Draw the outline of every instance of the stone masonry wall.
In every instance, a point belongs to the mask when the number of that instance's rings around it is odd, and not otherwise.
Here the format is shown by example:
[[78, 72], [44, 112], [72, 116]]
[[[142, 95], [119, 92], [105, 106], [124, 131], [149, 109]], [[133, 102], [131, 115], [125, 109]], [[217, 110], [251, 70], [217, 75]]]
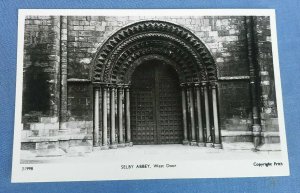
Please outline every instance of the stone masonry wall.
[[60, 39], [60, 24], [59, 17], [47, 16], [28, 16], [25, 21], [24, 48], [24, 66], [23, 70], [24, 78], [23, 96], [24, 98], [22, 114], [25, 122], [38, 121], [38, 116], [57, 116], [59, 108], [59, 67], [60, 57], [59, 53]]
[[[260, 82], [261, 90], [261, 122], [264, 139], [262, 140], [266, 143], [279, 143], [279, 133], [276, 131], [279, 131], [277, 110], [276, 103], [275, 85], [274, 78], [273, 60], [272, 49], [271, 35], [270, 22], [270, 17], [257, 17], [255, 21], [257, 48], [257, 61], [260, 68], [260, 74], [261, 84]], [[267, 135], [266, 132], [270, 132]]]
[[[67, 122], [59, 122], [61, 98], [61, 85], [66, 86], [61, 84], [61, 67], [67, 64], [67, 45], [65, 44], [67, 39], [66, 34], [67, 30], [66, 21], [61, 22], [61, 16], [28, 16], [25, 20], [24, 47], [24, 51], [23, 72], [24, 76], [23, 93], [23, 126], [21, 142], [21, 149], [26, 150], [28, 149], [33, 150], [37, 149], [42, 150], [48, 150], [39, 156], [44, 156], [44, 153], [51, 152], [48, 156], [55, 156], [63, 154], [74, 146], [82, 145], [90, 147], [84, 150], [89, 152], [92, 142], [92, 131], [93, 125], [91, 120], [92, 112], [89, 112], [88, 118], [82, 121], [76, 121], [71, 119]], [[79, 94], [75, 91], [79, 101], [80, 99]], [[71, 106], [70, 109], [76, 109], [76, 106]], [[63, 70], [62, 74], [67, 72]]]
[[[162, 20], [171, 22], [182, 26], [188, 29], [196, 35], [200, 40], [204, 42], [212, 54], [216, 62], [219, 69], [218, 73], [218, 77], [249, 76], [247, 60], [247, 53], [244, 45], [245, 41], [245, 34], [244, 21], [243, 17], [130, 17], [122, 17], [68, 16], [68, 79], [75, 79], [90, 80], [91, 62], [95, 56], [98, 48], [115, 32], [125, 26], [139, 21], [148, 20]], [[219, 83], [220, 109], [224, 109], [221, 114], [221, 127], [224, 129], [231, 125], [229, 129], [234, 130], [234, 129], [249, 130], [249, 120], [250, 102], [248, 90], [242, 88], [247, 86], [244, 81], [235, 80], [228, 82], [224, 81]], [[78, 107], [82, 107], [82, 114], [87, 114], [92, 111], [92, 106], [85, 106], [92, 103], [92, 94], [90, 97], [86, 96], [86, 100], [77, 101], [77, 103], [71, 100], [77, 97], [70, 92], [68, 96], [70, 102]], [[226, 91], [237, 92], [237, 87], [241, 87], [243, 91], [239, 90], [239, 98], [245, 99], [239, 103], [236, 103], [237, 99], [236, 97], [226, 95]], [[76, 111], [69, 109], [70, 117], [76, 117], [76, 119], [81, 119]], [[88, 89], [82, 84], [82, 91]], [[69, 85], [69, 91], [73, 89], [73, 85]], [[230, 108], [230, 104], [235, 106]], [[79, 89], [77, 85], [75, 89]]]

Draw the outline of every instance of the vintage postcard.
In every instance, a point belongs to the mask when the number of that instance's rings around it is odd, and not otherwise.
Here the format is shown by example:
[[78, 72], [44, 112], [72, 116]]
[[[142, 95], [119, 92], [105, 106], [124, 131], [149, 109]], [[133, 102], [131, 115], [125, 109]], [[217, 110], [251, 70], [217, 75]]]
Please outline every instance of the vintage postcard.
[[284, 122], [277, 43], [275, 10], [202, 10], [198, 9], [186, 10], [137, 10], [95, 10], [37, 9], [35, 10], [19, 10], [18, 27], [18, 52], [13, 163], [12, 170], [12, 182], [40, 182], [147, 179], [248, 177], [271, 176], [289, 176], [289, 167]]

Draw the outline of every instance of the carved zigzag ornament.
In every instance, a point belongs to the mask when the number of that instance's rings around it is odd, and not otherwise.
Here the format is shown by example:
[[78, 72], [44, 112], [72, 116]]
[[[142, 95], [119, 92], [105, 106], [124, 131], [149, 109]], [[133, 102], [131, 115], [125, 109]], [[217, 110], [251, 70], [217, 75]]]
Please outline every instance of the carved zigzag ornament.
[[[93, 65], [93, 82], [112, 82], [116, 81], [111, 77], [118, 77], [119, 81], [123, 79], [127, 71], [132, 71], [131, 67], [133, 62], [141, 57], [153, 54], [160, 55], [167, 58], [175, 63], [179, 72], [182, 81], [198, 81], [217, 80], [217, 69], [214, 61], [210, 53], [204, 44], [190, 31], [178, 25], [162, 21], [149, 20], [135, 23], [121, 29], [109, 38], [100, 49], [97, 54], [97, 57]], [[159, 46], [162, 49], [158, 49]]]

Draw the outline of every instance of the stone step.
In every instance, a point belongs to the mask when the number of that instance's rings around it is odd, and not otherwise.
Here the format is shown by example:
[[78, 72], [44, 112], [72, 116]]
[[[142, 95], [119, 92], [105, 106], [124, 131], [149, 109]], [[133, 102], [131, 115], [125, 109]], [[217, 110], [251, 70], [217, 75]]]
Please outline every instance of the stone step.
[[[254, 150], [254, 143], [250, 142], [242, 142], [228, 143], [224, 143], [223, 141], [222, 145], [224, 150]], [[281, 144], [279, 143], [274, 143], [270, 144], [264, 144], [260, 145], [257, 149], [260, 151], [281, 151]]]
[[39, 120], [40, 123], [57, 123], [58, 121], [58, 117], [40, 117]]
[[30, 123], [30, 130], [36, 130], [51, 129], [59, 129], [59, 123]]
[[281, 144], [279, 143], [273, 143], [271, 144], [264, 144], [258, 148], [260, 151], [282, 151]]
[[229, 143], [223, 142], [222, 145], [224, 150], [252, 150], [254, 148], [254, 144], [251, 142], [239, 142]]
[[59, 130], [57, 129], [41, 129], [39, 130], [22, 130], [21, 135], [22, 135], [22, 139], [24, 139], [32, 137], [51, 137], [58, 136]]
[[75, 156], [75, 157], [79, 156], [83, 156], [87, 153], [91, 153], [93, 151], [93, 147], [90, 145], [81, 145], [77, 146], [69, 147], [69, 149], [67, 151], [66, 156], [72, 157]]
[[36, 152], [36, 157], [51, 157], [62, 156], [66, 154], [67, 153], [62, 150], [63, 149], [57, 148], [51, 148], [49, 149], [38, 149]]

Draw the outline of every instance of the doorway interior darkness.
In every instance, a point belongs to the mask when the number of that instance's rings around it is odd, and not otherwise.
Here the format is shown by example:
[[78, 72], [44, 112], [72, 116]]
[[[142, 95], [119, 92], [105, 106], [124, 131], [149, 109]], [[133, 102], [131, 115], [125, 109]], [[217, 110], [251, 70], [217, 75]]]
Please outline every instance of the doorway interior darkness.
[[136, 68], [132, 76], [131, 92], [130, 97], [131, 105], [130, 109], [131, 113], [131, 118], [132, 140], [133, 144], [177, 144], [182, 143], [183, 137], [180, 90], [178, 76], [175, 70], [170, 66], [159, 60], [149, 60], [144, 62]]

